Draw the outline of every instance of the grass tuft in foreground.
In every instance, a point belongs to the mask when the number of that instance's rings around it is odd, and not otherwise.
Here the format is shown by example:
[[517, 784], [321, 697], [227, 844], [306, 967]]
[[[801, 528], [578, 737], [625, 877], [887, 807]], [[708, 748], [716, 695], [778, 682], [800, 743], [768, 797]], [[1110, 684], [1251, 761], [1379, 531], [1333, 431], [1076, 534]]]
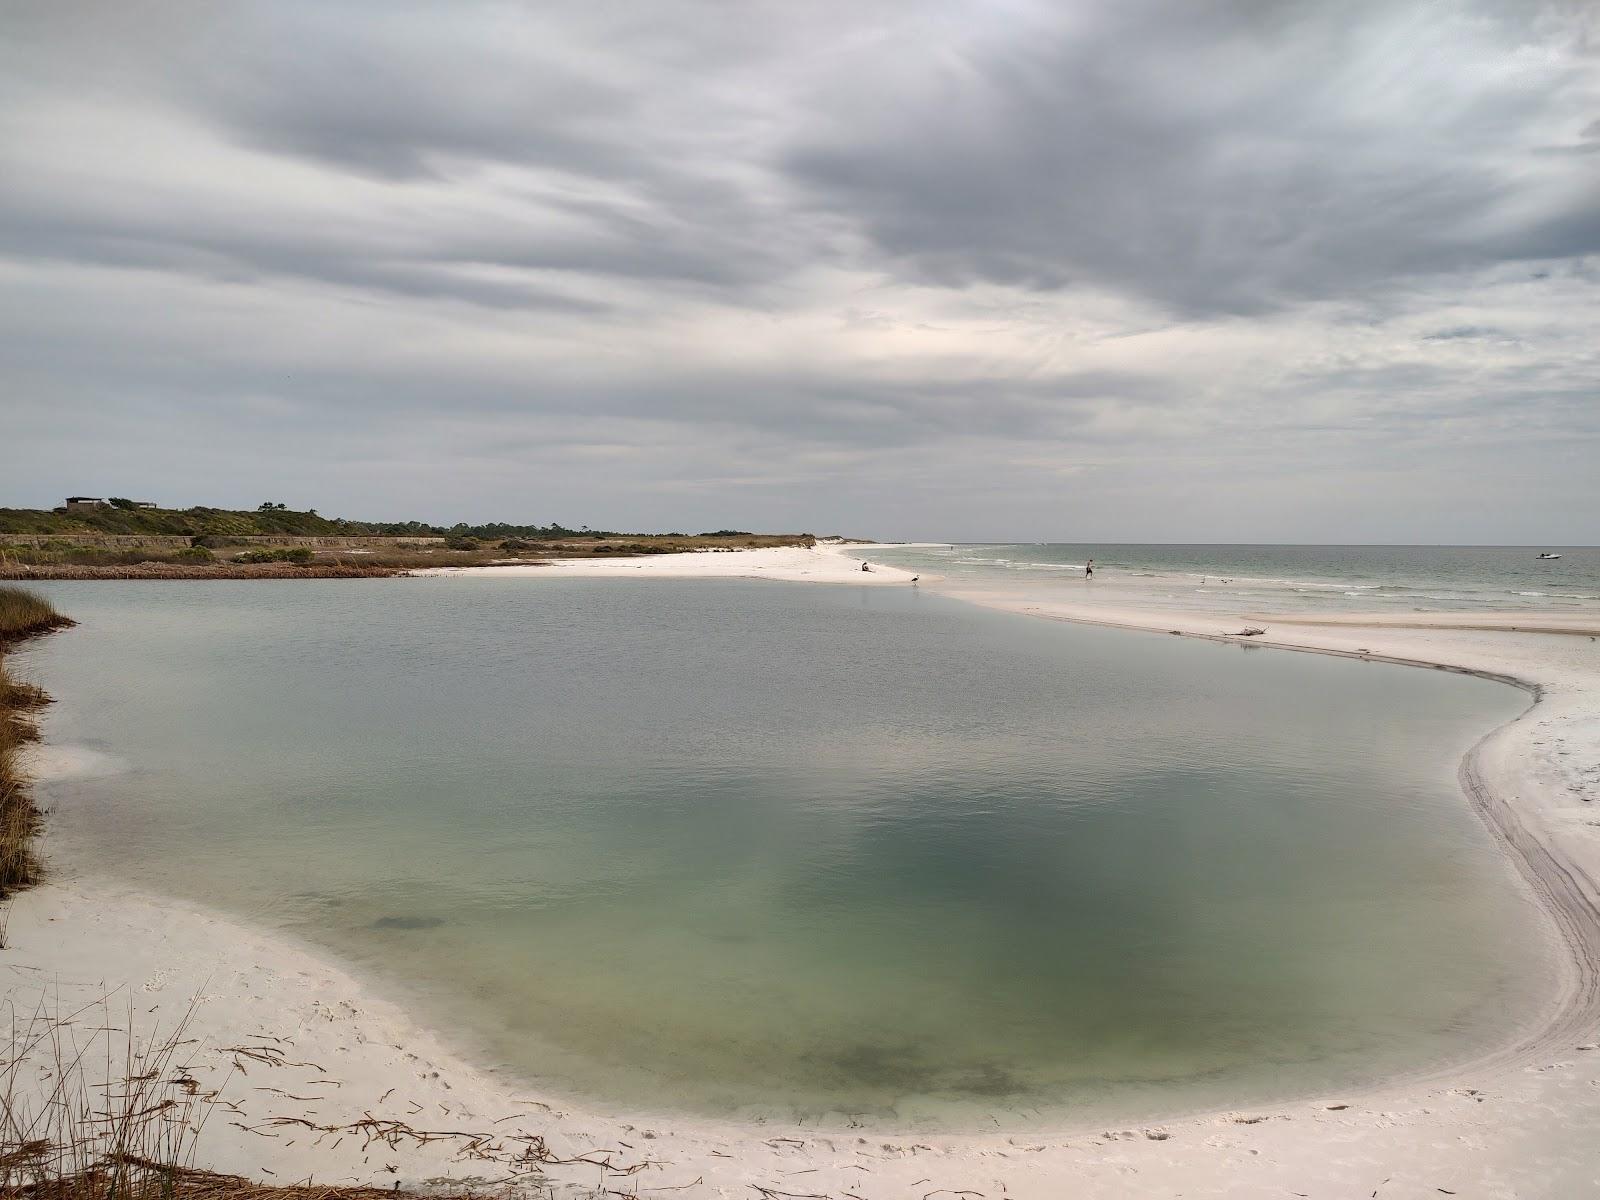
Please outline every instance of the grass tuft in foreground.
[[[185, 1063], [197, 1044], [186, 1035], [187, 1018], [167, 1034], [155, 1029], [147, 1040], [134, 1036], [134, 1008], [121, 1015], [107, 1002], [67, 1016], [45, 1011], [10, 1012], [11, 1042], [8, 1051], [0, 1046], [0, 1200], [314, 1200], [376, 1200], [396, 1192], [365, 1187], [271, 1186], [194, 1167], [194, 1148], [219, 1096], [202, 1090]], [[106, 1052], [106, 1030], [128, 1031], [121, 1055]], [[28, 1077], [42, 1074], [51, 1083], [42, 1093], [31, 1086]]]
[[[142, 1043], [132, 1036], [133, 1009], [119, 1021], [107, 1005], [63, 1016], [44, 1011], [10, 1012], [11, 1044], [0, 1065], [0, 1197], [28, 1196], [116, 1200], [173, 1195], [179, 1174], [189, 1165], [188, 1151], [204, 1120], [181, 1056], [193, 1044], [185, 1040], [183, 1023], [170, 1035]], [[89, 1073], [97, 1059], [101, 1031], [120, 1027], [130, 1031], [122, 1062], [107, 1054], [105, 1079], [93, 1080]], [[41, 1093], [25, 1084], [29, 1074], [51, 1081]]]
[[[194, 1004], [173, 1025], [138, 1028], [150, 1020], [129, 998], [115, 1005], [110, 994], [72, 1009], [45, 990], [26, 1008], [16, 991], [0, 1002], [0, 1028], [9, 1027], [9, 1043], [0, 1031], [0, 1200], [373, 1200], [416, 1197], [392, 1181], [389, 1187], [264, 1183], [195, 1166], [203, 1133], [214, 1118], [275, 1139], [285, 1131], [307, 1136], [360, 1139], [364, 1148], [386, 1148], [444, 1140], [458, 1146], [462, 1155], [501, 1177], [432, 1187], [428, 1200], [554, 1200], [555, 1192], [543, 1170], [551, 1162], [603, 1170], [597, 1191], [563, 1189], [563, 1194], [586, 1200], [638, 1200], [639, 1192], [607, 1189], [604, 1181], [631, 1179], [644, 1165], [614, 1166], [605, 1151], [566, 1160], [556, 1158], [538, 1135], [428, 1131], [366, 1115], [349, 1125], [320, 1125], [301, 1115], [249, 1116], [239, 1092], [278, 1094], [288, 1101], [305, 1099], [255, 1081], [285, 1061], [279, 1043], [209, 1048], [190, 1032]], [[232, 1068], [217, 1079], [205, 1060], [232, 1057]]]

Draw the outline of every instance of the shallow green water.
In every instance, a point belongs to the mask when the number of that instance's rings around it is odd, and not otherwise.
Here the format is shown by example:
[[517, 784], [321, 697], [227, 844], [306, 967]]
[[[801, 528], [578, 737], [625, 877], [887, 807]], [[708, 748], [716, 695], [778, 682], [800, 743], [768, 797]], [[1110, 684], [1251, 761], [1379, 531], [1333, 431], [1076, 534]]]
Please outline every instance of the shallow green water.
[[1454, 784], [1460, 754], [1526, 703], [1513, 689], [1455, 675], [1039, 622], [906, 591], [734, 582], [547, 579], [49, 585], [82, 625], [29, 651], [32, 670], [59, 697], [49, 736], [114, 756], [117, 774], [51, 786], [53, 841], [71, 863], [212, 903], [333, 948], [400, 991], [494, 1062], [539, 1083], [619, 1107], [969, 1125], [1231, 1103], [1423, 1065], [1488, 1044], [1537, 992], [1543, 960], [1531, 910]]

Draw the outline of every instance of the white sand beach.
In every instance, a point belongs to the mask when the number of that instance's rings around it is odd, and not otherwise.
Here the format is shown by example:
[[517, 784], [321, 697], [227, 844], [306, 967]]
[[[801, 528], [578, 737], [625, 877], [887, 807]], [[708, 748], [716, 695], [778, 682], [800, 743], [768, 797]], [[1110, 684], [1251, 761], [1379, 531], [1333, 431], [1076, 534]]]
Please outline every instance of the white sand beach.
[[[909, 584], [914, 573], [871, 561], [871, 545], [819, 544], [810, 548], [798, 546], [734, 551], [705, 551], [693, 553], [608, 558], [559, 558], [537, 564], [509, 564], [489, 567], [437, 568], [414, 571], [414, 576], [470, 579], [560, 575], [592, 577], [701, 578], [738, 578], [877, 586]], [[871, 569], [862, 571], [863, 562]]]
[[[1462, 765], [1463, 801], [1477, 808], [1524, 876], [1538, 925], [1560, 950], [1561, 973], [1546, 1006], [1480, 1059], [1358, 1093], [1318, 1096], [1246, 1110], [1189, 1115], [1131, 1128], [1066, 1128], [1033, 1134], [892, 1135], [847, 1127], [752, 1126], [648, 1113], [621, 1115], [524, 1091], [456, 1054], [446, 1033], [431, 1031], [322, 954], [217, 914], [65, 872], [14, 901], [0, 963], [9, 1018], [25, 1028], [33, 1012], [75, 1013], [75, 1037], [117, 1057], [129, 1022], [142, 1039], [187, 1020], [185, 1060], [202, 1093], [219, 1093], [201, 1140], [198, 1165], [270, 1180], [426, 1185], [433, 1181], [540, 1177], [555, 1194], [887, 1198], [974, 1197], [1466, 1197], [1567, 1198], [1600, 1194], [1600, 709], [1600, 631], [1574, 616], [1300, 616], [1162, 611], [953, 587], [925, 576], [917, 586], [1039, 617], [1227, 640], [1249, 623], [1266, 629], [1248, 644], [1484, 673], [1528, 688], [1532, 707], [1519, 720], [1487, 734]], [[860, 572], [871, 546], [820, 547], [444, 571], [451, 580], [553, 573], [664, 578], [755, 578], [908, 587], [911, 573], [885, 567]], [[43, 1103], [56, 1077], [46, 1054], [18, 1075], [17, 1089]], [[71, 757], [57, 748], [40, 769], [70, 769]]]

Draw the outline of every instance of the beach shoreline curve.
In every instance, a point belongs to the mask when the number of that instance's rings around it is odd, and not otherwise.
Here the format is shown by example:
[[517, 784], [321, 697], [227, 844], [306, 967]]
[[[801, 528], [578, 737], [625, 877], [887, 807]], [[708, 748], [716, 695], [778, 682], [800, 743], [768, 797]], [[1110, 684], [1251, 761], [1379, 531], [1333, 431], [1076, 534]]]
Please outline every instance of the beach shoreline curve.
[[[1482, 643], [1508, 630], [1458, 629], [1434, 622], [1422, 628], [1294, 619], [1299, 637], [1252, 640], [1257, 645], [1467, 673], [1522, 688], [1534, 697], [1526, 712], [1482, 736], [1459, 766], [1462, 790], [1521, 872], [1565, 949], [1563, 978], [1549, 1010], [1501, 1048], [1466, 1061], [1390, 1079], [1330, 1106], [1330, 1096], [1301, 1097], [1268, 1107], [1294, 1111], [1281, 1120], [1259, 1121], [1226, 1111], [1173, 1116], [1154, 1129], [1095, 1133], [1082, 1127], [1000, 1134], [899, 1134], [872, 1131], [873, 1174], [886, 1184], [916, 1178], [905, 1162], [939, 1156], [970, 1175], [982, 1165], [994, 1179], [992, 1157], [1022, 1154], [1016, 1143], [1039, 1144], [1015, 1182], [1071, 1180], [1082, 1196], [1124, 1195], [1123, 1168], [1135, 1169], [1148, 1180], [1166, 1177], [1202, 1186], [1215, 1172], [1216, 1195], [1266, 1195], [1295, 1175], [1289, 1161], [1311, 1152], [1322, 1164], [1316, 1177], [1368, 1182], [1360, 1163], [1400, 1126], [1438, 1122], [1440, 1111], [1479, 1138], [1489, 1112], [1504, 1129], [1516, 1124], [1483, 1099], [1484, 1085], [1539, 1090], [1539, 1077], [1546, 1077], [1600, 1025], [1600, 899], [1594, 860], [1569, 854], [1559, 835], [1571, 831], [1551, 822], [1549, 786], [1538, 788], [1542, 799], [1526, 812], [1509, 788], [1526, 789], [1532, 731], [1559, 721], [1600, 721], [1600, 674], [1591, 663], [1571, 672], [1541, 672], [1537, 660]], [[49, 923], [56, 935], [86, 924], [104, 926], [108, 904], [127, 914], [143, 903], [165, 906], [172, 918], [152, 931], [170, 938], [194, 940], [197, 922], [212, 940], [250, 944], [260, 960], [254, 983], [266, 1007], [229, 1015], [230, 1021], [259, 1020], [276, 1007], [297, 1013], [300, 1039], [319, 1023], [360, 1027], [356, 1013], [375, 1013], [366, 1030], [347, 1028], [357, 1046], [388, 1045], [386, 1070], [435, 1078], [484, 1113], [520, 1103], [539, 1107], [571, 1155], [598, 1152], [639, 1133], [641, 1118], [582, 1112], [570, 1105], [513, 1099], [514, 1089], [457, 1059], [451, 1050], [324, 957], [286, 944], [276, 957], [267, 945], [276, 935], [250, 930], [226, 918], [123, 891], [69, 883], [49, 885], [19, 905], [12, 923], [18, 943], [38, 948], [32, 935]], [[804, 1158], [806, 1172], [842, 1195], [865, 1159], [843, 1130], [786, 1129], [754, 1128], [693, 1118], [655, 1117], [655, 1142], [669, 1140], [677, 1157], [699, 1163], [699, 1182], [686, 1195], [721, 1195], [728, 1184], [759, 1187]], [[954, 598], [1053, 619], [1228, 641], [1231, 615], [1100, 612], [939, 587]], [[673, 575], [672, 564], [609, 562], [593, 574], [796, 578], [800, 581], [904, 585], [908, 573], [851, 578], [860, 567], [826, 562], [844, 555], [825, 547], [785, 572], [772, 563], [718, 562], [716, 570]], [[421, 1145], [395, 1176], [409, 1180], [468, 1176], [439, 1149]], [[238, 1139], [219, 1148], [225, 1169], [250, 1172], [263, 1147]], [[319, 1179], [358, 1178], [373, 1164], [338, 1160], [337, 1153], [314, 1172]], [[1314, 1128], [1318, 1145], [1331, 1135], [1346, 1151], [1333, 1157], [1285, 1131], [1293, 1125], [1295, 1134]], [[176, 1000], [172, 979], [153, 987], [148, 979], [124, 981], [128, 987]], [[275, 969], [304, 985], [278, 995], [270, 978]], [[1442, 1161], [1436, 1170], [1452, 1172], [1441, 1186], [1462, 1180], [1463, 1163]], [[48, 953], [31, 966], [35, 982], [52, 971]], [[55, 962], [54, 978], [84, 969], [84, 962]], [[339, 1038], [323, 1038], [316, 1049], [340, 1054]], [[224, 955], [219, 969], [250, 974]], [[375, 1063], [356, 1073], [376, 1086]], [[1589, 1057], [1591, 1079], [1600, 1062], [1597, 1052]], [[1538, 1154], [1498, 1156], [1543, 1161]], [[114, 961], [100, 982], [113, 983]], [[1406, 1168], [1423, 1170], [1426, 1155]], [[1561, 1089], [1582, 1098], [1583, 1087]], [[914, 1137], [912, 1147], [888, 1148]]]

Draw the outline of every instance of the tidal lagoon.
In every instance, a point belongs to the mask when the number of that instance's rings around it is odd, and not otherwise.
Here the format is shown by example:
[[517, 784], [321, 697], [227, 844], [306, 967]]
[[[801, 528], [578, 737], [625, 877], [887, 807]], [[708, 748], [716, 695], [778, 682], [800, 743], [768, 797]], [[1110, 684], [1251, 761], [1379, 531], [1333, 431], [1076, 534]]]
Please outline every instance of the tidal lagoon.
[[1550, 959], [1538, 913], [1455, 782], [1462, 753], [1528, 704], [1516, 689], [1461, 675], [1042, 622], [906, 590], [719, 581], [547, 579], [47, 585], [81, 627], [27, 652], [59, 701], [47, 736], [84, 753], [85, 771], [47, 786], [52, 852], [72, 870], [207, 904], [335, 951], [489, 1064], [546, 1089], [619, 1109], [960, 1129], [1227, 1104], [1348, 1085], [1468, 1056], [1503, 1040], [1544, 994]]

